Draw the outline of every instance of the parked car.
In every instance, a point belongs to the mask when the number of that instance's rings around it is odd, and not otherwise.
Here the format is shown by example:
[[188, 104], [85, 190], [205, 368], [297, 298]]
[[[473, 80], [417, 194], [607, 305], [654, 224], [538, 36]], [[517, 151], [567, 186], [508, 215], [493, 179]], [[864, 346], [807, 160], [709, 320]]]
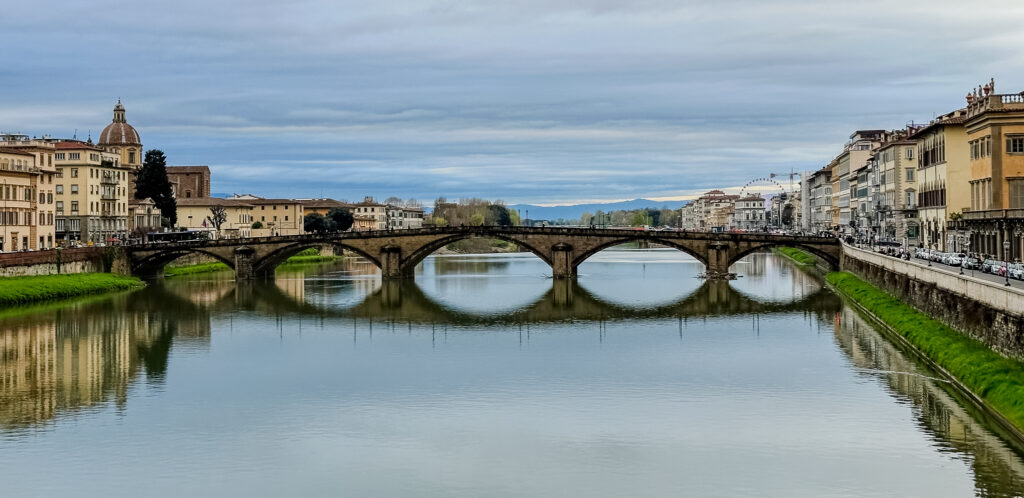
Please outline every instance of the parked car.
[[1012, 278], [1020, 280], [1024, 280], [1024, 265], [1017, 263], [1011, 263], [1007, 265], [1007, 272], [1010, 278]]
[[987, 259], [982, 262], [980, 269], [983, 273], [993, 273], [992, 268], [997, 262], [991, 259]]
[[966, 258], [966, 255], [961, 253], [948, 253], [946, 257], [945, 263], [952, 266], [961, 266], [964, 258]]
[[1005, 276], [1007, 268], [1007, 263], [1002, 261], [995, 261], [990, 269], [990, 273], [1000, 276]]
[[981, 262], [979, 259], [972, 257], [967, 257], [962, 260], [961, 267], [965, 269], [977, 270], [981, 269]]

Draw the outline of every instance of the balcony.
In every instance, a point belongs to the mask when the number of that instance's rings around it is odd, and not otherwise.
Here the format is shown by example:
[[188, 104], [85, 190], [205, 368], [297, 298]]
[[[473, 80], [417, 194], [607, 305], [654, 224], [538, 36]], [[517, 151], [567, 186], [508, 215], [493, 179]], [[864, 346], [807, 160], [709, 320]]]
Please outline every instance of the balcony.
[[111, 193], [105, 192], [101, 194], [101, 200], [108, 201], [114, 201], [118, 200], [117, 194], [110, 192]]
[[101, 178], [100, 183], [106, 185], [118, 185], [118, 180], [115, 176], [111, 175], [103, 175]]
[[1018, 209], [996, 210], [970, 211], [965, 211], [963, 214], [963, 220], [968, 221], [973, 221], [995, 219], [1024, 219], [1024, 209], [1016, 208]]
[[1024, 92], [1017, 94], [993, 94], [977, 98], [967, 106], [967, 117], [972, 118], [987, 111], [996, 110], [1004, 111], [1009, 110], [1015, 110], [1024, 111]]

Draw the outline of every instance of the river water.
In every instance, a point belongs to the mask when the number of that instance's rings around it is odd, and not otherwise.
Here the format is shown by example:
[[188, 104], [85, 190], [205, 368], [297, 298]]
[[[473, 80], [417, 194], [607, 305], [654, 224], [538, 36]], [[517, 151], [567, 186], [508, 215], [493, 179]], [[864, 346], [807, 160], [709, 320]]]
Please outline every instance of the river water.
[[0, 313], [0, 496], [612, 496], [896, 496], [1019, 496], [1024, 493], [1024, 458], [944, 381], [877, 332], [811, 275], [772, 254], [753, 254], [734, 267], [742, 277], [729, 283], [697, 280], [702, 266], [677, 250], [606, 250], [582, 265], [577, 283], [552, 281], [548, 266], [530, 254], [430, 256], [411, 283], [383, 285], [376, 268], [357, 258], [325, 265], [282, 268], [273, 282], [236, 286], [227, 273], [169, 279], [140, 291]]

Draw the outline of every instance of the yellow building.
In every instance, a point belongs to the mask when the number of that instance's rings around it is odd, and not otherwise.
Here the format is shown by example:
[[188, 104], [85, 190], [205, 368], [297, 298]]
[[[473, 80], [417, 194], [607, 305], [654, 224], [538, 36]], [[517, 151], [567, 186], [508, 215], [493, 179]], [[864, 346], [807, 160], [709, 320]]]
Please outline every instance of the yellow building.
[[305, 233], [304, 226], [304, 206], [300, 201], [289, 199], [274, 199], [259, 198], [246, 201], [253, 205], [253, 211], [254, 223], [259, 222], [262, 228], [253, 230], [252, 236], [275, 236], [298, 235]]
[[[972, 251], [992, 256], [1002, 260], [1020, 260], [1024, 251], [1022, 236], [1024, 229], [1024, 92], [1013, 94], [996, 94], [993, 81], [967, 96], [967, 119], [965, 125], [970, 157], [969, 200], [970, 210], [964, 213], [963, 227], [970, 236]], [[1009, 252], [1004, 252], [1004, 241], [1010, 241]]]
[[356, 219], [352, 229], [356, 231], [371, 230], [383, 230], [387, 229], [387, 206], [374, 201], [372, 197], [365, 197], [363, 201], [353, 206], [353, 214]]
[[[177, 200], [178, 227], [186, 230], [207, 232], [211, 239], [234, 238], [247, 238], [252, 236], [252, 226], [255, 220], [254, 215], [254, 206], [251, 200], [241, 200], [214, 198], [188, 198]], [[223, 208], [227, 217], [218, 230], [211, 218], [215, 207]]]
[[966, 110], [962, 109], [938, 117], [910, 137], [917, 142], [917, 153], [918, 161], [917, 178], [918, 214], [922, 229], [922, 243], [924, 247], [942, 251], [956, 251], [956, 241], [953, 233], [947, 233], [947, 223], [952, 213], [957, 215], [970, 208], [969, 180], [970, 176], [970, 162], [965, 128]]
[[874, 167], [878, 170], [880, 206], [878, 210], [880, 236], [885, 240], [899, 241], [909, 246], [920, 245], [920, 227], [917, 212], [917, 142], [907, 137], [916, 132], [916, 128], [885, 133], [881, 144], [873, 153]]
[[8, 214], [0, 216], [1, 232], [0, 250], [6, 251], [27, 249], [32, 250], [54, 248], [56, 240], [54, 230], [55, 201], [54, 196], [54, 146], [44, 139], [31, 139], [26, 135], [0, 134], [0, 148], [4, 151], [0, 155], [0, 211]]
[[143, 148], [139, 134], [126, 120], [125, 109], [119, 99], [113, 110], [113, 121], [102, 130], [97, 145], [105, 151], [115, 154], [119, 157], [119, 163], [130, 170], [129, 187], [134, 198], [136, 176], [142, 165], [143, 159]]
[[60, 141], [55, 143], [56, 184], [55, 189], [56, 237], [70, 243], [94, 244], [119, 242], [127, 239], [128, 225], [128, 205], [132, 195], [130, 191], [130, 168], [122, 165], [118, 155], [108, 152], [88, 142], [72, 141]]
[[312, 214], [318, 214], [325, 217], [331, 209], [338, 208], [348, 208], [349, 210], [354, 212], [353, 206], [349, 204], [332, 199], [320, 198], [318, 199], [297, 199], [297, 201], [302, 203], [304, 216]]

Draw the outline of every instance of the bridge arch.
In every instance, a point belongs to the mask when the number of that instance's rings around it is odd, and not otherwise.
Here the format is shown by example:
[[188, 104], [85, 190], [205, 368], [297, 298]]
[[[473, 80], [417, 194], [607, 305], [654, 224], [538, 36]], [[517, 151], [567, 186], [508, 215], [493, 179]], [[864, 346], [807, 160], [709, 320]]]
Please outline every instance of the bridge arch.
[[132, 273], [136, 275], [152, 278], [162, 276], [166, 265], [184, 256], [192, 254], [202, 254], [213, 258], [225, 264], [234, 271], [235, 263], [234, 261], [215, 252], [197, 248], [176, 248], [171, 250], [161, 252], [157, 252], [132, 263]]
[[806, 251], [823, 260], [829, 264], [832, 269], [838, 269], [840, 262], [837, 256], [815, 246], [793, 241], [768, 241], [756, 244], [730, 255], [728, 263], [730, 267], [742, 258], [750, 254], [757, 252], [761, 252], [774, 247], [791, 247]]
[[314, 239], [312, 240], [304, 240], [275, 249], [253, 263], [253, 274], [262, 276], [273, 275], [274, 271], [277, 267], [288, 259], [307, 249], [312, 248], [321, 247], [328, 244], [350, 250], [358, 254], [371, 262], [379, 268], [381, 267], [381, 263], [378, 257], [369, 254], [360, 248], [347, 244], [342, 241], [329, 239], [319, 240]]
[[427, 257], [443, 247], [455, 242], [475, 237], [486, 238], [492, 238], [507, 241], [527, 250], [549, 265], [552, 265], [550, 254], [546, 254], [544, 250], [513, 236], [503, 234], [499, 232], [484, 234], [472, 232], [455, 234], [432, 241], [420, 247], [402, 259], [401, 266], [403, 274], [411, 275], [417, 265]]
[[645, 234], [641, 235], [642, 232], [634, 236], [615, 239], [606, 241], [585, 250], [577, 254], [572, 264], [573, 268], [576, 268], [592, 256], [603, 250], [622, 244], [644, 240], [674, 248], [688, 254], [707, 267], [708, 263], [705, 255], [700, 254], [697, 250], [685, 244], [650, 236]]

